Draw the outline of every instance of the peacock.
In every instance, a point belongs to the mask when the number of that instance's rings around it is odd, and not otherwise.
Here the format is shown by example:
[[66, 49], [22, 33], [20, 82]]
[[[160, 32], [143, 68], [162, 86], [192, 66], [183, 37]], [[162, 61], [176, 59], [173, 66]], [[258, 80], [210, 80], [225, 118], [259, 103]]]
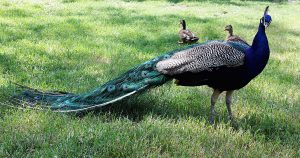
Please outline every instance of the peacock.
[[232, 25], [229, 25], [225, 26], [225, 27], [224, 31], [228, 31], [228, 34], [225, 40], [226, 41], [234, 41], [241, 42], [245, 44], [249, 45], [245, 40], [240, 37], [236, 35], [233, 35], [233, 29]]
[[178, 41], [179, 44], [192, 43], [194, 43], [198, 41], [199, 39], [195, 34], [190, 31], [191, 30], [186, 29], [186, 24], [185, 20], [181, 20], [180, 22], [181, 28], [179, 32], [180, 41]]
[[215, 104], [219, 96], [222, 92], [226, 91], [226, 104], [228, 111], [229, 118], [233, 120], [231, 108], [233, 92], [245, 86], [254, 78], [262, 72], [268, 61], [270, 52], [267, 38], [265, 30], [271, 24], [271, 17], [268, 13], [268, 7], [266, 7], [263, 17], [260, 20], [258, 31], [253, 40], [252, 46], [240, 42], [232, 41], [220, 41], [216, 40], [198, 44], [190, 45], [184, 48], [175, 50], [159, 56], [151, 60], [145, 62], [131, 69], [114, 79], [91, 91], [81, 94], [77, 94], [55, 91], [50, 91], [46, 92], [26, 87], [23, 87], [22, 91], [13, 96], [12, 100], [18, 105], [35, 108], [50, 109], [57, 112], [75, 112], [91, 110], [100, 107], [113, 103], [137, 93], [150, 88], [162, 85], [168, 81], [175, 79], [177, 85], [184, 86], [198, 86], [207, 85], [213, 89], [213, 93], [211, 97], [210, 116], [209, 120], [213, 125], [215, 114]]

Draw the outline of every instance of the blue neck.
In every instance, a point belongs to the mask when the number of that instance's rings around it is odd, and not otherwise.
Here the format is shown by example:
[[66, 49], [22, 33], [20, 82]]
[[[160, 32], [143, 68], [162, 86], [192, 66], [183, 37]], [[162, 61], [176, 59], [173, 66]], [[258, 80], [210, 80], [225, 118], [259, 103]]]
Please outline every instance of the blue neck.
[[246, 55], [245, 64], [248, 70], [250, 76], [248, 77], [253, 78], [262, 72], [262, 71], [266, 65], [269, 59], [270, 50], [269, 49], [268, 40], [265, 32], [265, 28], [263, 24], [261, 23], [260, 23], [257, 34], [256, 34], [251, 47], [248, 51], [247, 49]]

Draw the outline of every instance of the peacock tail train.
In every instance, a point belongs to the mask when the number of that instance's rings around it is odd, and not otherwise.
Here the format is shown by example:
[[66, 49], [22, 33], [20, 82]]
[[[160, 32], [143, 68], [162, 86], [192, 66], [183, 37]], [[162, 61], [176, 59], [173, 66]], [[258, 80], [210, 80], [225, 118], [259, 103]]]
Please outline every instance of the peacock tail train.
[[166, 82], [172, 79], [172, 78], [161, 73], [156, 70], [156, 64], [160, 61], [170, 58], [174, 53], [201, 45], [196, 43], [195, 45], [191, 45], [182, 49], [178, 49], [157, 57], [153, 59], [143, 63], [129, 70], [115, 79], [111, 80], [99, 87], [93, 90], [86, 93], [80, 94], [75, 94], [63, 92], [58, 92], [54, 91], [50, 92], [45, 92], [23, 86], [24, 90], [20, 93], [13, 96], [14, 104], [22, 105], [22, 108], [27, 107], [37, 108], [48, 109], [58, 112], [71, 112], [84, 111], [107, 105], [115, 102], [129, 96], [146, 89], [164, 84]]

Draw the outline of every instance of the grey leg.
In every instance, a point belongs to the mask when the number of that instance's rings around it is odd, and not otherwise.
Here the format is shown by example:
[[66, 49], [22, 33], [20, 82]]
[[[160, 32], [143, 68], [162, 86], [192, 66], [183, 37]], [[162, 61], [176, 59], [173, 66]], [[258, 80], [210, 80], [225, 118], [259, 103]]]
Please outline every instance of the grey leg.
[[215, 88], [211, 97], [211, 102], [210, 117], [210, 123], [213, 124], [214, 124], [215, 114], [215, 103], [217, 102], [218, 98], [221, 93], [222, 92], [216, 89]]
[[232, 122], [234, 118], [233, 117], [231, 109], [232, 99], [232, 95], [234, 91], [232, 89], [231, 91], [227, 91], [226, 94], [226, 104], [228, 112], [229, 118]]

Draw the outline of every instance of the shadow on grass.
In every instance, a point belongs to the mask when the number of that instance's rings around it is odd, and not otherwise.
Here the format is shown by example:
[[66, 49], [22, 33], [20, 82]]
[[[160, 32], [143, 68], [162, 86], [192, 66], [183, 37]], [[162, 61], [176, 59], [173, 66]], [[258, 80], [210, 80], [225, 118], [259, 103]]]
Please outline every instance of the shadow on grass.
[[10, 9], [4, 10], [6, 11], [2, 14], [1, 15], [1, 16], [6, 17], [12, 17], [19, 18], [32, 17], [33, 15], [32, 13], [27, 10], [23, 9], [15, 8], [17, 9]]
[[[137, 94], [129, 98], [105, 107], [102, 107], [90, 113], [97, 115], [101, 115], [104, 113], [108, 113], [115, 117], [125, 118], [137, 123], [148, 116], [170, 119], [175, 121], [186, 118], [195, 118], [201, 120], [206, 120], [208, 125], [210, 106], [210, 94], [203, 92], [196, 91], [194, 95], [191, 95], [187, 98], [183, 100], [182, 99], [177, 102], [176, 98], [173, 97], [165, 98], [169, 95], [163, 94], [152, 95], [150, 90], [145, 92], [142, 94]], [[289, 139], [300, 134], [299, 125], [292, 121], [290, 116], [278, 116], [278, 111], [283, 110], [282, 103], [281, 101], [272, 101], [271, 105], [278, 108], [272, 109], [268, 109], [264, 103], [263, 107], [255, 107], [257, 111], [246, 114], [242, 118], [236, 119], [238, 125], [238, 129], [241, 129], [245, 131], [250, 131], [252, 134], [261, 138], [265, 141], [279, 140], [285, 143], [288, 143]], [[220, 98], [218, 102], [216, 120], [216, 124], [223, 122], [229, 122], [228, 116], [225, 104], [224, 99]], [[247, 102], [251, 102], [255, 105], [260, 106], [260, 101], [266, 99], [262, 97], [264, 93], [257, 89], [255, 89], [255, 97], [251, 97], [241, 98]], [[233, 115], [237, 115], [238, 111], [233, 111]], [[167, 85], [162, 88], [167, 88], [167, 86], [175, 86], [173, 85]], [[188, 101], [192, 99], [196, 99], [190, 102]], [[165, 92], [170, 94], [171, 92]]]
[[[252, 134], [257, 135], [261, 135], [268, 140], [274, 140], [278, 139], [286, 142], [289, 137], [288, 135], [293, 135], [295, 136], [300, 134], [299, 127], [296, 120], [294, 120], [291, 107], [287, 106], [289, 104], [286, 99], [276, 99], [273, 97], [268, 95], [268, 98], [266, 98], [266, 94], [263, 91], [253, 87], [245, 87], [248, 95], [243, 97], [243, 102], [248, 102], [254, 105], [255, 112], [251, 111], [238, 120], [241, 129], [249, 130]], [[297, 100], [293, 103], [297, 104]], [[253, 106], [251, 104], [250, 108]]]
[[18, 66], [19, 61], [18, 61], [16, 56], [12, 55], [2, 54], [0, 54], [0, 64], [1, 68], [0, 70], [2, 70], [2, 74], [15, 74], [21, 72], [21, 68], [22, 67]]
[[299, 125], [293, 124], [295, 123], [290, 123], [290, 121], [283, 117], [280, 118], [272, 116], [272, 114], [260, 113], [252, 113], [244, 116], [242, 119], [238, 120], [239, 124], [240, 124], [240, 128], [248, 130], [253, 134], [262, 136], [267, 140], [280, 140], [286, 143], [288, 143], [289, 139], [292, 137], [298, 136], [300, 133], [299, 129]]
[[[195, 102], [191, 103], [188, 98], [193, 99], [194, 96], [188, 96], [187, 100], [182, 100], [181, 104], [174, 104], [177, 98], [171, 97], [167, 94], [152, 94], [151, 91], [155, 91], [155, 89], [151, 90], [147, 90], [141, 94], [137, 94], [125, 100], [115, 103], [110, 106], [104, 107], [97, 110], [96, 109], [96, 113], [106, 112], [113, 113], [114, 115], [127, 118], [135, 122], [138, 122], [144, 119], [145, 116], [151, 115], [176, 120], [180, 118], [192, 117], [199, 118], [208, 118], [209, 106], [201, 105], [203, 101]], [[203, 98], [203, 94], [198, 92], [199, 98]], [[173, 86], [171, 85], [167, 85], [162, 88], [169, 88], [166, 86]], [[166, 97], [169, 96], [169, 98]], [[168, 92], [163, 92], [166, 93]]]

